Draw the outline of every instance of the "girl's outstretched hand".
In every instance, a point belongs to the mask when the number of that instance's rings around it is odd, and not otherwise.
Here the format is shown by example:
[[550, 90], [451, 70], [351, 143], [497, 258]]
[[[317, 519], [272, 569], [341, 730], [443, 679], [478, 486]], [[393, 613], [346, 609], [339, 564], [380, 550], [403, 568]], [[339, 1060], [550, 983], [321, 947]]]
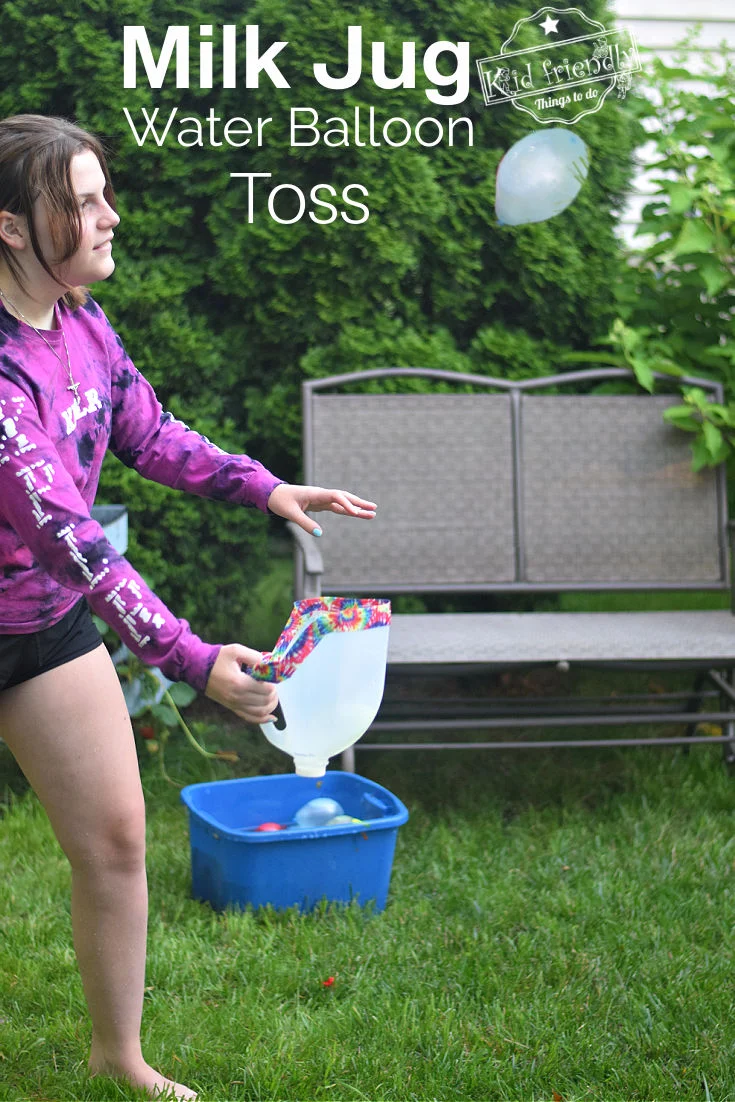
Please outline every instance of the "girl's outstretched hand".
[[362, 499], [348, 491], [283, 483], [275, 487], [268, 500], [268, 508], [276, 514], [297, 524], [310, 534], [321, 535], [321, 531], [311, 518], [306, 515], [306, 511], [327, 511], [363, 519], [374, 519], [377, 507], [375, 503]]
[[235, 643], [222, 646], [210, 674], [204, 694], [229, 709], [245, 721], [256, 725], [277, 720], [272, 711], [278, 703], [277, 689], [273, 683], [256, 680], [242, 670], [243, 665], [250, 666], [262, 660], [262, 652]]

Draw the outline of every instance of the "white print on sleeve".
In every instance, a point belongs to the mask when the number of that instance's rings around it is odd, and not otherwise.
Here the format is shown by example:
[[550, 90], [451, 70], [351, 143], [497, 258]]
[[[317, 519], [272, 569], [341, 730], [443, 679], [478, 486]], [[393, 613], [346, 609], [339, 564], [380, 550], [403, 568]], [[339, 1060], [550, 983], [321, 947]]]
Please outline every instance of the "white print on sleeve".
[[[6, 403], [0, 400], [0, 425], [7, 441], [13, 440], [14, 456], [18, 457], [28, 451], [34, 449], [35, 445], [30, 442], [24, 433], [19, 433], [16, 426], [24, 407], [25, 397], [14, 397], [10, 400], [18, 408], [16, 413], [4, 417]], [[0, 456], [0, 464], [10, 461], [10, 455]], [[6, 444], [0, 441], [0, 453], [6, 450]]]
[[[121, 621], [141, 648], [145, 646], [150, 640], [150, 635], [142, 635], [138, 629], [140, 620], [144, 624], [152, 623], [155, 628], [160, 628], [164, 626], [166, 620], [158, 613], [152, 614], [141, 599], [142, 595], [139, 584], [133, 578], [127, 578], [120, 581], [115, 588], [105, 599], [108, 603], [112, 603], [116, 610]], [[127, 588], [138, 603], [128, 610], [127, 604], [120, 593]]]
[[98, 410], [102, 409], [102, 404], [99, 398], [98, 392], [95, 388], [91, 388], [84, 392], [87, 404], [85, 408], [82, 409], [77, 398], [74, 399], [71, 406], [67, 409], [62, 411], [62, 416], [64, 420], [67, 435], [71, 434], [74, 430], [79, 420], [89, 414]]
[[[112, 603], [120, 620], [141, 649], [152, 640], [150, 634], [145, 633], [145, 624], [159, 630], [166, 625], [165, 617], [148, 609], [144, 603], [140, 586], [134, 578], [127, 577], [122, 579], [105, 598], [106, 603]], [[44, 509], [44, 498], [54, 485], [55, 465], [40, 457], [36, 462], [28, 461], [15, 475], [22, 480], [37, 529], [43, 528], [54, 517]], [[15, 404], [16, 414], [7, 409], [7, 403], [0, 398], [0, 428], [4, 437], [0, 444], [0, 465], [10, 461], [12, 452], [16, 458], [30, 451], [36, 450], [36, 445], [23, 433], [18, 431], [17, 425], [25, 403], [25, 397], [14, 397], [10, 401]], [[90, 592], [94, 590], [110, 572], [108, 557], [102, 559], [102, 568], [96, 575], [91, 568], [88, 559], [82, 554], [75, 536], [75, 524], [70, 521], [56, 532], [56, 539], [65, 545], [72, 560], [88, 584]], [[79, 419], [103, 407], [96, 390], [92, 388], [84, 393], [88, 404], [82, 410], [76, 400], [63, 414], [68, 434], [72, 432]], [[128, 608], [122, 592], [128, 589], [133, 598], [132, 607]]]
[[[24, 482], [26, 495], [29, 501], [34, 521], [39, 530], [53, 519], [52, 514], [45, 510], [43, 499], [49, 492], [54, 482], [55, 469], [53, 464], [41, 458], [34, 463], [29, 463], [15, 473]], [[88, 561], [79, 549], [74, 533], [75, 525], [70, 522], [56, 533], [56, 540], [63, 540], [67, 547], [71, 558], [80, 569], [91, 590], [95, 589], [110, 571], [107, 558], [102, 560], [104, 569], [95, 575], [89, 566]], [[22, 432], [14, 438], [19, 442], [24, 440], [28, 446], [22, 450], [34, 450], [36, 445], [29, 442]], [[45, 483], [41, 478], [45, 475]]]
[[57, 539], [64, 540], [70, 552], [70, 556], [80, 569], [89, 584], [90, 590], [94, 590], [109, 572], [108, 559], [101, 560], [105, 568], [95, 575], [90, 569], [88, 561], [80, 551], [74, 533], [75, 525], [70, 523], [57, 533]]
[[[25, 483], [26, 493], [30, 501], [37, 528], [41, 528], [52, 519], [51, 514], [45, 512], [42, 502], [43, 495], [48, 492], [49, 488], [53, 481], [54, 470], [52, 465], [41, 460], [23, 468], [16, 473]], [[34, 472], [40, 468], [46, 473], [47, 483], [38, 485]]]

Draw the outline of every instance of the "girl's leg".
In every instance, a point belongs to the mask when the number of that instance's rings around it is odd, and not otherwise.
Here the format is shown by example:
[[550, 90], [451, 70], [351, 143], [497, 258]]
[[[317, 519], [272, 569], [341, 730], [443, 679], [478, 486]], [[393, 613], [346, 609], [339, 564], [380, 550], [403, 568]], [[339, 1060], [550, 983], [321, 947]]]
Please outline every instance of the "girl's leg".
[[148, 1089], [152, 1096], [168, 1090], [180, 1098], [196, 1098], [194, 1092], [161, 1076], [143, 1060], [140, 1042], [147, 932], [147, 890], [145, 864], [145, 808], [131, 724], [115, 669], [104, 645], [95, 650], [0, 693], [0, 733], [41, 801], [72, 868], [72, 920], [74, 944], [93, 1027], [89, 1071], [122, 1077]]

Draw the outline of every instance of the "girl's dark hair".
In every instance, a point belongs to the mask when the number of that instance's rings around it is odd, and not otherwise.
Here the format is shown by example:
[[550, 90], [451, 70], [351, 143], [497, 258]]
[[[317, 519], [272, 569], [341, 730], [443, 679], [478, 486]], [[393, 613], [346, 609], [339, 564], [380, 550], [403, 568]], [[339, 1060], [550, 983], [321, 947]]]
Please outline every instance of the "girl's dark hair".
[[[0, 210], [24, 216], [27, 222], [33, 252], [47, 273], [57, 279], [41, 253], [33, 218], [33, 205], [40, 197], [48, 211], [49, 229], [56, 256], [55, 262], [61, 264], [69, 260], [80, 246], [83, 228], [78, 202], [71, 183], [71, 160], [78, 153], [89, 149], [96, 155], [105, 178], [104, 198], [116, 210], [115, 198], [103, 148], [96, 137], [64, 118], [31, 114], [22, 114], [0, 120]], [[23, 281], [20, 266], [12, 250], [0, 238], [0, 258], [8, 267], [21, 288], [28, 293]], [[63, 301], [74, 310], [86, 300], [86, 288], [67, 286]]]

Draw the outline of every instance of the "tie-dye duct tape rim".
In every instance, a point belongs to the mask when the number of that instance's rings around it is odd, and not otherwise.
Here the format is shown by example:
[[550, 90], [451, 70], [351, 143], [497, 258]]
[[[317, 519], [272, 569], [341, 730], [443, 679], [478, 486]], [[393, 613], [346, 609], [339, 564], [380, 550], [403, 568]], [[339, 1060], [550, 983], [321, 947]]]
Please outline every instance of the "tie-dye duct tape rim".
[[375, 598], [320, 597], [303, 599], [295, 603], [285, 627], [272, 651], [264, 653], [262, 661], [248, 668], [248, 672], [258, 680], [277, 682], [289, 678], [322, 639], [336, 631], [357, 631], [391, 624], [391, 606], [389, 601]]

